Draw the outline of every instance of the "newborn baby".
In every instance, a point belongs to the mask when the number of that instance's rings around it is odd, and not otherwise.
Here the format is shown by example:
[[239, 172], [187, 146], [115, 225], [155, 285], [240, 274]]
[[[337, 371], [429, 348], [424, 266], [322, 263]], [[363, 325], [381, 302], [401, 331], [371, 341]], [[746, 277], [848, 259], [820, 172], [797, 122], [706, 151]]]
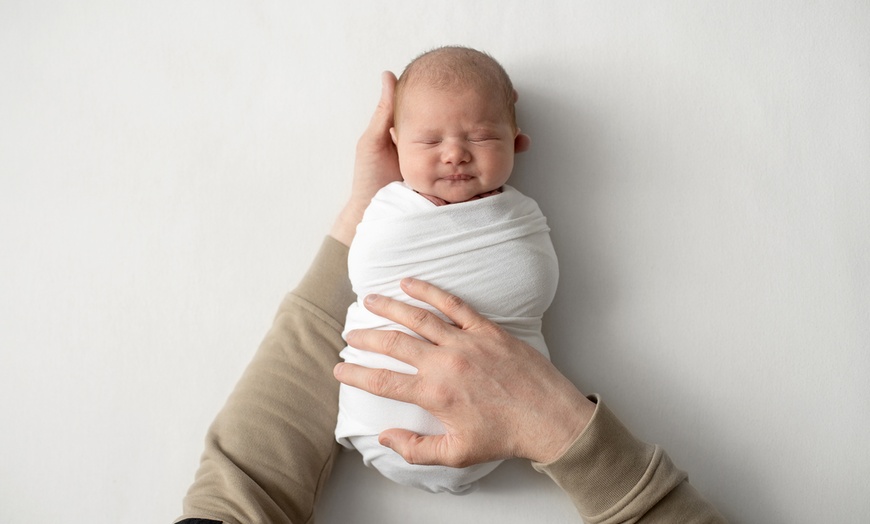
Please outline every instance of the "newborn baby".
[[[394, 126], [390, 131], [397, 150], [403, 182], [395, 182], [383, 188], [373, 199], [357, 229], [348, 257], [349, 275], [358, 300], [348, 310], [345, 331], [365, 328], [410, 331], [368, 311], [361, 302], [366, 295], [374, 293], [408, 302], [444, 317], [430, 306], [410, 298], [400, 290], [399, 281], [406, 276], [424, 280], [463, 298], [471, 307], [548, 356], [541, 330], [541, 317], [554, 298], [559, 272], [545, 217], [535, 202], [505, 184], [512, 172], [519, 131], [515, 117], [515, 94], [510, 79], [501, 66], [485, 53], [461, 47], [445, 47], [423, 54], [408, 65], [396, 84]], [[410, 465], [400, 455], [378, 443], [378, 434], [388, 428], [404, 428], [423, 435], [442, 434], [446, 431], [437, 419], [418, 406], [379, 397], [341, 384], [336, 439], [345, 447], [358, 449], [365, 463], [395, 482], [434, 492], [466, 493], [476, 487], [477, 481], [497, 467], [499, 461], [462, 468]], [[417, 369], [393, 358], [347, 346], [340, 355], [347, 362], [411, 374]]]

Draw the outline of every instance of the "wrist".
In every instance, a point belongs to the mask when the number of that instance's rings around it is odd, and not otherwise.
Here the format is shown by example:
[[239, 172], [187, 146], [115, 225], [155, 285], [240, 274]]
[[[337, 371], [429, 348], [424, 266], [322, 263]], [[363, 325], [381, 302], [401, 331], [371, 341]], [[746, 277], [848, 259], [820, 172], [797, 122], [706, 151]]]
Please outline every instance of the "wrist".
[[339, 213], [331, 229], [329, 234], [334, 238], [343, 244], [349, 247], [355, 235], [357, 225], [360, 223], [366, 206], [358, 203], [351, 199]]
[[584, 396], [575, 388], [576, 395], [572, 395], [564, 409], [553, 418], [551, 429], [547, 437], [538, 441], [539, 445], [533, 455], [529, 457], [532, 461], [543, 464], [547, 464], [557, 460], [565, 454], [582, 434], [586, 428], [595, 412], [597, 406], [595, 402]]

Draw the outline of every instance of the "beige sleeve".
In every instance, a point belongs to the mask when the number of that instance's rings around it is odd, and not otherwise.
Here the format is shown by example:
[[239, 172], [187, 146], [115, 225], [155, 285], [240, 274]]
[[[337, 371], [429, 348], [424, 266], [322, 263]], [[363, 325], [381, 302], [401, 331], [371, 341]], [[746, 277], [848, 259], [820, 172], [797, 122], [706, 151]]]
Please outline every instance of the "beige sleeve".
[[688, 482], [687, 475], [676, 467], [661, 447], [645, 443], [635, 438], [597, 397], [589, 397], [597, 403], [596, 411], [585, 430], [562, 457], [549, 464], [534, 464], [535, 469], [547, 474], [570, 496], [585, 522], [589, 524], [638, 523], [720, 523], [726, 521]]
[[[257, 522], [301, 524], [311, 522], [316, 499], [328, 477], [338, 449], [334, 436], [338, 402], [338, 384], [331, 372], [344, 345], [341, 335], [347, 306], [355, 299], [346, 273], [347, 247], [328, 236], [310, 269], [297, 288], [284, 298], [271, 328], [236, 387], [208, 431], [200, 466], [183, 503], [184, 513], [178, 520], [193, 518], [220, 520], [230, 524]], [[572, 499], [586, 523], [645, 522], [726, 522], [688, 483], [686, 474], [676, 468], [661, 448], [638, 441], [600, 401], [587, 428], [564, 455], [550, 464], [535, 464], [535, 468], [549, 475]]]
[[311, 521], [317, 496], [329, 475], [338, 449], [334, 436], [338, 405], [339, 384], [331, 374], [344, 343], [341, 336], [347, 306], [355, 299], [347, 275], [347, 247], [327, 236], [310, 269], [297, 288], [285, 297], [270, 329], [251, 362], [207, 433], [204, 452], [194, 482], [183, 501], [183, 516], [178, 519], [197, 518], [220, 520], [230, 524], [259, 522], [300, 524]]

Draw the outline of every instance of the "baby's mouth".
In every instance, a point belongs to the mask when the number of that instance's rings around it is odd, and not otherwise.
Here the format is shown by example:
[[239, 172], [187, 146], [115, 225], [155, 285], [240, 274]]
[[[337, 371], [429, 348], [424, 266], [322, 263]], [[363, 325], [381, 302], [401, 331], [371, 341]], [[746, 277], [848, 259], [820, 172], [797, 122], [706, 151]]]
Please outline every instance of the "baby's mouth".
[[461, 174], [454, 174], [447, 176], [443, 177], [444, 180], [457, 181], [462, 181], [469, 180], [473, 178], [471, 175]]

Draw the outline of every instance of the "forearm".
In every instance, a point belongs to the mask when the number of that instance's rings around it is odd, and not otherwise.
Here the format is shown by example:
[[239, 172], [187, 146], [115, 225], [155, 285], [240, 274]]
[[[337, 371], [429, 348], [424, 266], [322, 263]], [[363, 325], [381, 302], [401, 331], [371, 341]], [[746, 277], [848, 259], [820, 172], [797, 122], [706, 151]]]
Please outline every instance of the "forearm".
[[347, 280], [346, 265], [347, 248], [332, 238], [327, 238], [311, 268], [295, 290], [287, 295], [257, 353], [209, 430], [201, 463], [194, 482], [184, 500], [184, 518], [208, 518], [238, 524], [248, 522], [301, 523], [310, 521], [316, 499], [330, 472], [337, 449], [333, 435], [337, 413], [338, 384], [332, 376], [332, 369], [339, 360], [338, 354], [344, 345], [341, 336], [345, 310], [354, 297]]
[[597, 398], [597, 409], [583, 432], [560, 458], [548, 464], [534, 464], [536, 469], [546, 473], [570, 496], [581, 515], [587, 523], [641, 522], [646, 523], [712, 523], [725, 522], [724, 518], [689, 484], [685, 473], [676, 468], [663, 449], [637, 440]]

